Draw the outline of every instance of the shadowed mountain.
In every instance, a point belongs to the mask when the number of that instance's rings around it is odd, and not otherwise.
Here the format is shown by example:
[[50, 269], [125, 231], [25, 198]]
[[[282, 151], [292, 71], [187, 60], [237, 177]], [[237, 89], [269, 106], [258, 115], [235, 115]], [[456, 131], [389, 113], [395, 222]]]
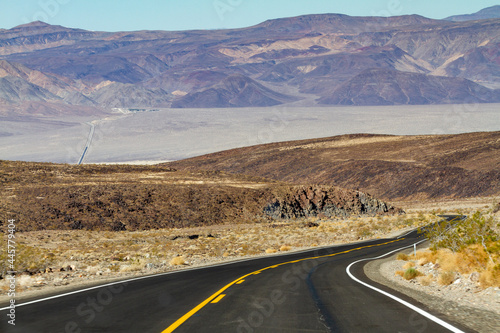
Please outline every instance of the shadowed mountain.
[[335, 89], [330, 96], [322, 98], [318, 101], [322, 104], [347, 105], [396, 105], [407, 104], [412, 105], [433, 104], [452, 103], [459, 104], [464, 102], [471, 103], [500, 102], [500, 93], [489, 89], [465, 79], [431, 76], [422, 74], [399, 72], [382, 69], [375, 69], [365, 71]]
[[489, 7], [481, 10], [473, 14], [469, 14], [461, 15], [451, 16], [445, 19], [446, 20], [458, 22], [464, 21], [475, 20], [489, 19], [496, 18], [500, 18], [500, 5], [496, 5], [496, 6]]
[[7, 76], [0, 78], [0, 99], [6, 100], [6, 101], [14, 103], [24, 101], [35, 101], [58, 100], [59, 98], [48, 91], [38, 86], [32, 84], [18, 77]]
[[[0, 72], [2, 77], [15, 76], [23, 80], [3, 80], [4, 90], [30, 90], [33, 94], [15, 96], [4, 92], [1, 106], [31, 101], [52, 102], [53, 96], [24, 88], [27, 82], [53, 94], [66, 104], [96, 106], [104, 108], [119, 107], [214, 107], [266, 106], [290, 103], [302, 98], [305, 106], [315, 106], [319, 103], [343, 104], [346, 99], [354, 105], [399, 104], [409, 92], [408, 103], [464, 103], [472, 99], [477, 102], [494, 102], [498, 100], [500, 84], [500, 19], [457, 22], [430, 19], [415, 15], [392, 17], [354, 17], [337, 14], [320, 14], [270, 20], [248, 28], [220, 30], [110, 32], [95, 32], [49, 25], [42, 22], [36, 22], [0, 31]], [[372, 85], [379, 76], [392, 91], [389, 97], [383, 89], [373, 89]], [[402, 80], [409, 80], [423, 92], [412, 91]], [[359, 96], [352, 96], [348, 89], [360, 90]], [[349, 94], [342, 98], [335, 91]], [[485, 87], [481, 89], [464, 79]], [[477, 89], [482, 97], [474, 94]], [[431, 93], [438, 88], [439, 93]]]
[[167, 166], [185, 170], [219, 170], [236, 174], [243, 174], [257, 176], [299, 184], [315, 184], [339, 186], [364, 191], [385, 199], [415, 199], [467, 197], [497, 195], [500, 191], [500, 132], [486, 132], [455, 135], [396, 136], [362, 134], [341, 136], [319, 139], [285, 142], [235, 149], [179, 161], [168, 163]]
[[110, 108], [150, 107], [166, 107], [170, 105], [171, 96], [167, 92], [160, 88], [154, 88], [148, 89], [138, 85], [126, 84], [116, 82], [108, 84], [92, 93], [90, 97], [100, 105]]
[[295, 98], [279, 93], [267, 88], [251, 79], [241, 75], [233, 75], [225, 78], [219, 83], [209, 88], [198, 92], [190, 93], [174, 101], [171, 107], [182, 108], [193, 108], [212, 107], [219, 108], [223, 107], [272, 106], [296, 100]]
[[[0, 78], [6, 79], [10, 84], [10, 88], [6, 87], [7, 83], [0, 85], [0, 89], [22, 92], [20, 94], [8, 96], [4, 94], [1, 98], [8, 102], [14, 102], [40, 100], [44, 101], [49, 100], [62, 100], [68, 104], [79, 105], [94, 105], [95, 103], [81, 93], [78, 84], [72, 80], [64, 77], [60, 77], [56, 75], [48, 75], [32, 69], [18, 63], [9, 62], [4, 60], [0, 60]], [[26, 89], [28, 85], [32, 89]], [[40, 91], [44, 92], [41, 96]]]

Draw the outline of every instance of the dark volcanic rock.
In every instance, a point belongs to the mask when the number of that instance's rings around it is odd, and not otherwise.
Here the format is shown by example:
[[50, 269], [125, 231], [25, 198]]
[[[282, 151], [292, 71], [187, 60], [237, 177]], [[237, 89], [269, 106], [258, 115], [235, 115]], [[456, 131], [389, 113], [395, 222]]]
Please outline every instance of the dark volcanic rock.
[[364, 214], [373, 215], [391, 213], [405, 213], [401, 210], [393, 207], [364, 193], [356, 191], [323, 186], [299, 187], [295, 188], [288, 194], [283, 197], [278, 198], [264, 209], [264, 213], [275, 219], [290, 219], [304, 217], [315, 216], [336, 217], [334, 216], [345, 217], [351, 215]]

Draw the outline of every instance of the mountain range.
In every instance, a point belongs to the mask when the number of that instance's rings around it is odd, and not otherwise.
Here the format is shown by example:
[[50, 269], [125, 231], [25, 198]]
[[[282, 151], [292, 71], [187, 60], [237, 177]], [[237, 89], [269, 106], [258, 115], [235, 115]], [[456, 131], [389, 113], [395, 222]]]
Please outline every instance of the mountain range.
[[[0, 28], [0, 114], [44, 112], [70, 113], [108, 110], [112, 108], [163, 107], [186, 108], [242, 107], [259, 107], [279, 105], [321, 106], [332, 105], [368, 105], [492, 103], [500, 101], [500, 19], [465, 20], [451, 17], [446, 20], [435, 20], [415, 15], [392, 17], [354, 17], [337, 14], [322, 14], [270, 20], [248, 28], [221, 30], [106, 32], [89, 31], [34, 22], [6, 30]], [[486, 11], [490, 17], [497, 7]]]
[[461, 21], [478, 20], [485, 19], [500, 18], [500, 5], [496, 5], [491, 7], [485, 8], [475, 13], [471, 14], [470, 14], [451, 16], [445, 19], [447, 20], [454, 21]]

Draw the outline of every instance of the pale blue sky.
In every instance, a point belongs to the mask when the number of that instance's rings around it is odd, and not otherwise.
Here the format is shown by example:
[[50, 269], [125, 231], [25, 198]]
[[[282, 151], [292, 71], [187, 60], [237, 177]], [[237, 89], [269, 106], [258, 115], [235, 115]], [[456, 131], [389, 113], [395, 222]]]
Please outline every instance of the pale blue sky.
[[453, 1], [447, 0], [0, 0], [0, 28], [11, 28], [17, 25], [39, 20], [54, 24], [90, 30], [113, 31], [150, 30], [176, 30], [233, 28], [250, 26], [272, 18], [285, 17], [316, 13], [340, 13], [355, 16], [392, 16], [408, 14], [417, 14], [437, 19], [459, 14], [473, 13], [483, 8], [500, 4], [500, 0], [457, 0]]

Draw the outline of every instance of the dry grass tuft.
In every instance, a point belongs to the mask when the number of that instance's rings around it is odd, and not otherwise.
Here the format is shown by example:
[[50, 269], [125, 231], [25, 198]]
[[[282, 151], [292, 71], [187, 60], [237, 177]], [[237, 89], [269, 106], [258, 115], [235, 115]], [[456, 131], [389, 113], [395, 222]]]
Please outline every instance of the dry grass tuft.
[[120, 271], [123, 272], [134, 272], [141, 271], [141, 270], [143, 267], [144, 266], [138, 263], [133, 263], [135, 264], [128, 265], [124, 265], [120, 266]]
[[445, 286], [448, 285], [452, 284], [455, 280], [456, 274], [454, 271], [444, 271], [440, 273], [438, 277], [438, 283]]
[[416, 254], [416, 259], [418, 260], [418, 264], [421, 266], [422, 266], [428, 263], [432, 263], [436, 262], [437, 254], [435, 251], [431, 251], [425, 250], [427, 251], [418, 251]]
[[276, 249], [268, 248], [270, 249], [266, 249], [265, 252], [268, 254], [272, 254], [277, 252], [277, 251]]
[[403, 265], [403, 269], [405, 269], [405, 270], [410, 268], [415, 267], [415, 263], [413, 262], [408, 262]]
[[170, 265], [176, 266], [177, 265], [186, 265], [185, 259], [181, 256], [177, 256], [172, 259], [171, 258]]
[[409, 260], [409, 256], [405, 253], [399, 253], [396, 258], [397, 260], [401, 260], [405, 261]]
[[480, 274], [479, 281], [480, 285], [484, 288], [492, 287], [496, 287], [500, 286], [500, 266], [495, 266], [497, 267], [492, 267], [489, 269], [485, 271]]
[[417, 277], [417, 281], [423, 286], [428, 286], [432, 283], [433, 279], [434, 278], [430, 275], [425, 275]]
[[286, 251], [290, 251], [292, 248], [292, 247], [287, 245], [283, 245], [280, 247], [280, 251], [282, 252]]
[[410, 267], [405, 270], [403, 274], [403, 278], [407, 280], [411, 280], [417, 277], [422, 274], [422, 273], [418, 271], [418, 270], [413, 267]]

